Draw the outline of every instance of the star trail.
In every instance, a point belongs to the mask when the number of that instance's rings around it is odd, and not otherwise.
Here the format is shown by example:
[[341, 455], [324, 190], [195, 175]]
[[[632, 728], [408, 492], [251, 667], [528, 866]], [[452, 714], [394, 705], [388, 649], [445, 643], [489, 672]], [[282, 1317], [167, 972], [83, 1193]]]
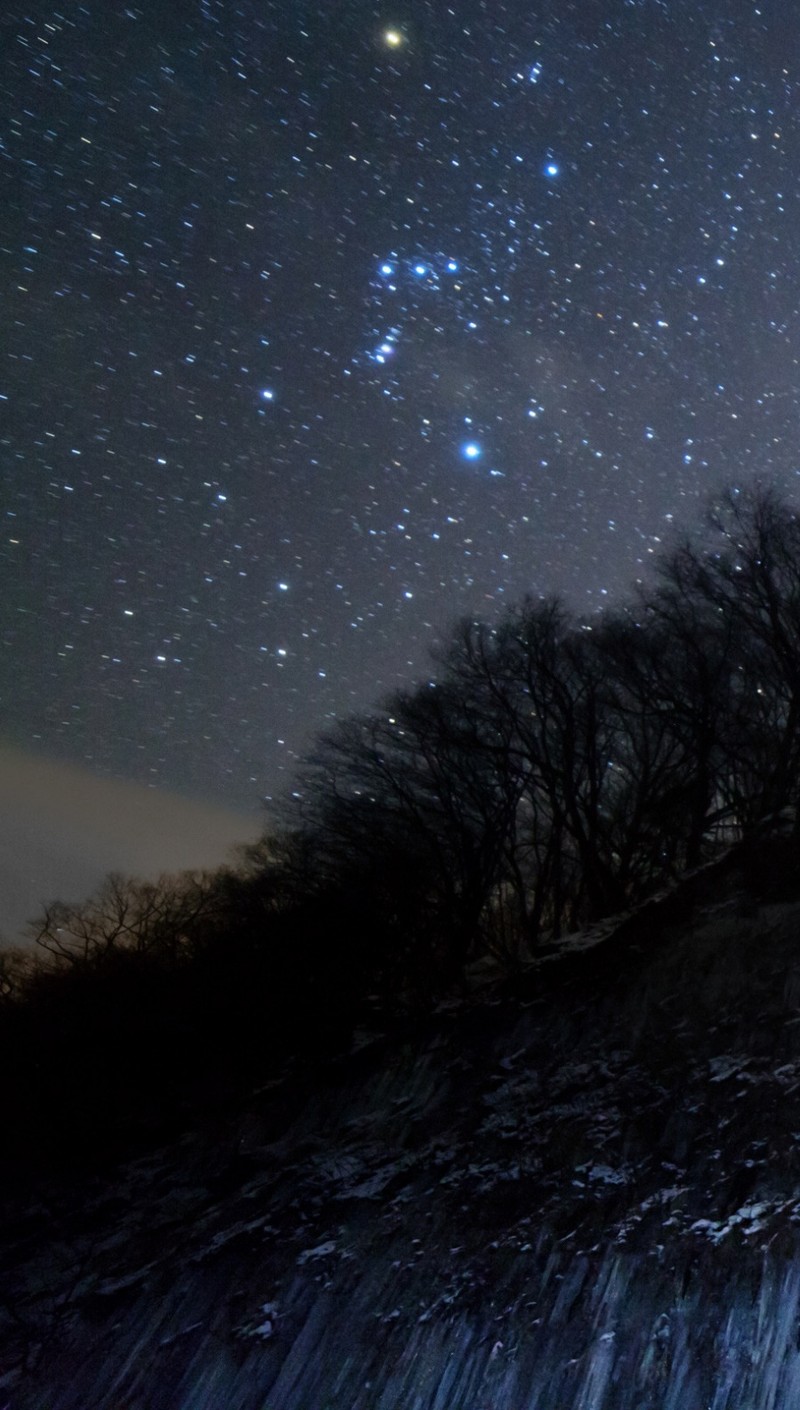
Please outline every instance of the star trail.
[[490, 616], [524, 593], [561, 593], [581, 612], [592, 612], [644, 572], [673, 521], [693, 523], [708, 489], [737, 476], [793, 478], [798, 472], [800, 72], [800, 20], [772, 5], [646, 0], [373, 5], [180, 0], [168, 5], [11, 3], [0, 22], [0, 263], [4, 309], [0, 342], [0, 434], [5, 738], [68, 762], [247, 808], [282, 789], [311, 732], [428, 671], [428, 650], [458, 615]]

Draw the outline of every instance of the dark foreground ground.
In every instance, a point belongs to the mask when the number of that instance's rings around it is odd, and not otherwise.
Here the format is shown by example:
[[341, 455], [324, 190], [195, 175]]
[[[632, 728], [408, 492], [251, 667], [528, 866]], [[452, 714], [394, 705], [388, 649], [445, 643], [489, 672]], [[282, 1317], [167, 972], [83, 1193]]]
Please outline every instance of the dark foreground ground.
[[370, 1037], [348, 1058], [285, 1075], [238, 1110], [145, 1157], [70, 1185], [42, 1178], [6, 1200], [0, 1238], [0, 1410], [542, 1410], [781, 1410], [800, 1405], [800, 858], [795, 841], [781, 838], [740, 850], [584, 949], [564, 947], [511, 984], [495, 984], [400, 1033]]

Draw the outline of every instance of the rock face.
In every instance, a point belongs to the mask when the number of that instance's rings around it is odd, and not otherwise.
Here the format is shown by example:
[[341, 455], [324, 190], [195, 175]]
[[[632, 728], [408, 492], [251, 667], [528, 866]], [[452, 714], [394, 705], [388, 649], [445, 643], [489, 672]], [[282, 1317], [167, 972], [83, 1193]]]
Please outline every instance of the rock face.
[[168, 1147], [73, 1187], [47, 1182], [6, 1204], [3, 1233], [1, 1410], [195, 1410], [619, 1410], [763, 1410], [800, 1405], [800, 871], [793, 841], [779, 838], [736, 852], [606, 933], [565, 942], [513, 982], [495, 983], [401, 1032], [366, 1039], [349, 1058], [285, 1075], [238, 1112]]

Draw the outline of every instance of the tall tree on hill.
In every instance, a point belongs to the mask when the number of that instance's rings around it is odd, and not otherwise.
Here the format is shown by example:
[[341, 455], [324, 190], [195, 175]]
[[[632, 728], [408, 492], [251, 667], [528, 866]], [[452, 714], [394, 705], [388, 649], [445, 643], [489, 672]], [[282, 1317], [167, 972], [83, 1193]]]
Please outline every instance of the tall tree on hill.
[[726, 712], [712, 722], [726, 758], [719, 785], [730, 809], [744, 827], [790, 803], [797, 804], [800, 791], [800, 519], [793, 505], [772, 488], [730, 488], [711, 509], [707, 538], [684, 547], [668, 568], [674, 582], [680, 579], [684, 600], [705, 623], [705, 642], [724, 643], [726, 682]]
[[624, 897], [609, 829], [607, 805], [611, 794], [608, 763], [613, 754], [612, 727], [602, 687], [602, 669], [588, 633], [576, 626], [558, 600], [528, 601], [506, 613], [496, 629], [475, 629], [470, 642], [463, 642], [458, 668], [461, 685], [474, 695], [478, 689], [498, 724], [503, 745], [504, 795], [517, 801], [515, 825], [506, 835], [517, 853], [509, 869], [532, 894], [532, 904], [526, 908], [532, 942], [543, 923], [557, 933], [564, 923], [576, 923], [581, 916], [603, 914], [618, 907]]
[[380, 710], [346, 721], [321, 739], [300, 776], [303, 820], [319, 847], [318, 870], [374, 898], [377, 911], [391, 923], [399, 944], [418, 946], [442, 975], [458, 971], [469, 956], [488, 904], [498, 884], [511, 804], [497, 784], [492, 722], [485, 717], [472, 695], [459, 692], [448, 679], [394, 695]]
[[660, 566], [660, 582], [623, 611], [605, 618], [598, 634], [613, 703], [626, 737], [625, 757], [631, 801], [626, 811], [626, 826], [631, 839], [639, 838], [641, 853], [651, 850], [650, 882], [701, 861], [704, 837], [728, 812], [724, 792], [726, 740], [732, 725], [733, 622], [696, 594], [683, 548], [667, 556]]

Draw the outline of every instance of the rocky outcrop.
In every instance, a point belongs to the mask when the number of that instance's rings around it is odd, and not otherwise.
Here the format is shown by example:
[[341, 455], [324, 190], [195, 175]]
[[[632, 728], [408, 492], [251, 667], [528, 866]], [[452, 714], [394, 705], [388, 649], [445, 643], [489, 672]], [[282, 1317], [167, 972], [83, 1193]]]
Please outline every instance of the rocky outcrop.
[[682, 1410], [694, 1406], [747, 1410], [800, 1403], [800, 969], [800, 891], [791, 839], [771, 839], [761, 868], [753, 848], [697, 875], [677, 894], [591, 937], [572, 937], [513, 983], [497, 983], [391, 1035], [362, 1034], [351, 1057], [287, 1073], [235, 1112], [150, 1155], [71, 1186], [48, 1180], [7, 1202], [3, 1235], [3, 1391], [10, 1410], [478, 1410]]

